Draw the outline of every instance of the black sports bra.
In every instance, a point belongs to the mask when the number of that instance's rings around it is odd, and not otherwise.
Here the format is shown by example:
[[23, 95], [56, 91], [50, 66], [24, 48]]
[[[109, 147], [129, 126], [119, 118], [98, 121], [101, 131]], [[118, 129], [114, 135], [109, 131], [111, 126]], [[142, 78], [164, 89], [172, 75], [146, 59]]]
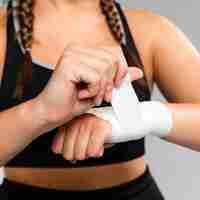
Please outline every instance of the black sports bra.
[[[6, 164], [6, 166], [49, 167], [72, 167], [89, 166], [102, 165], [127, 161], [141, 156], [145, 154], [144, 142], [144, 138], [134, 141], [119, 143], [110, 148], [105, 149], [104, 156], [100, 158], [89, 158], [82, 161], [77, 161], [76, 165], [66, 160], [60, 155], [54, 154], [51, 150], [51, 145], [54, 137], [58, 130], [57, 128], [39, 137], [35, 140]], [[17, 69], [16, 67], [23, 63], [23, 53], [18, 42], [15, 38], [15, 32], [13, 16], [9, 14], [7, 22], [7, 48], [5, 64], [3, 73], [2, 82], [0, 89], [0, 112], [6, 109], [28, 100], [38, 95], [46, 85], [49, 79], [52, 74], [52, 70], [39, 65], [40, 64], [33, 63], [33, 84], [31, 89], [26, 94], [23, 100], [19, 101], [12, 96], [15, 86]], [[124, 14], [120, 5], [116, 3], [117, 8], [119, 11], [126, 35], [128, 41], [126, 46], [121, 46], [127, 61], [129, 65], [136, 65], [143, 69], [143, 65], [130, 31]], [[144, 78], [136, 81], [132, 84], [140, 101], [150, 100], [150, 92], [148, 88], [147, 83]], [[110, 103], [103, 102], [101, 106], [111, 106]]]

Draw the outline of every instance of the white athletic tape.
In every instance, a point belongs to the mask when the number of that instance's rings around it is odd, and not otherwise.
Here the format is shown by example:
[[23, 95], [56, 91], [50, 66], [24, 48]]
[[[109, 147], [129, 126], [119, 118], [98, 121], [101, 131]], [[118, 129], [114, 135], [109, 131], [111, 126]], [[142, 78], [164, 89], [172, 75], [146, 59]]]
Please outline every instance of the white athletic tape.
[[135, 92], [131, 84], [130, 78], [128, 73], [126, 77], [124, 80], [123, 80], [119, 88], [114, 88], [113, 90], [112, 99], [111, 103], [117, 118], [119, 122], [121, 127], [127, 132], [131, 132], [129, 131], [134, 129], [132, 128], [135, 127], [135, 124], [140, 124], [141, 122], [142, 117], [139, 109], [139, 101]]
[[132, 87], [129, 75], [127, 74], [125, 78], [119, 88], [115, 88], [113, 91], [112, 99], [111, 101], [112, 107], [108, 107], [92, 108], [87, 112], [94, 114], [99, 117], [110, 122], [112, 126], [112, 130], [111, 134], [107, 138], [106, 142], [115, 143], [122, 142], [139, 139], [149, 134], [158, 136], [159, 137], [163, 137], [169, 134], [172, 128], [172, 114], [169, 108], [164, 104], [160, 102], [152, 101], [139, 102], [137, 96], [133, 87]]

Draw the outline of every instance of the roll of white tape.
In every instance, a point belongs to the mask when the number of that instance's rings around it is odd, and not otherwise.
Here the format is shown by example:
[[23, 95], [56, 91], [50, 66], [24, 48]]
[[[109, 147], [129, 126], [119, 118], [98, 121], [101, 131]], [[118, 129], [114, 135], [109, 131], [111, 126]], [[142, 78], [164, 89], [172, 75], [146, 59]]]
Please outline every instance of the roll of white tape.
[[130, 131], [135, 129], [135, 124], [140, 124], [142, 120], [141, 121], [142, 117], [140, 112], [139, 101], [135, 92], [134, 88], [132, 87], [129, 75], [128, 73], [127, 75], [123, 81], [122, 82], [119, 88], [115, 88], [113, 91], [112, 99], [111, 103], [117, 118], [121, 126], [125, 131], [130, 132]]

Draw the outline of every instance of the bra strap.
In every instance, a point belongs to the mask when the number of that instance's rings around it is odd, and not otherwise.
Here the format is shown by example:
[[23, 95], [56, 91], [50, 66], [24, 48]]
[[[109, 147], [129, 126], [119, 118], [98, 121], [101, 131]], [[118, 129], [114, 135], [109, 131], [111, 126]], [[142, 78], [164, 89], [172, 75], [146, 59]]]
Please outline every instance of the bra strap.
[[17, 45], [17, 41], [16, 39], [14, 26], [12, 12], [9, 10], [13, 9], [11, 7], [11, 3], [9, 3], [7, 9], [7, 14], [8, 12], [7, 18], [6, 35], [7, 33], [6, 40], [6, 50], [5, 61], [2, 78], [1, 89], [0, 99], [5, 99], [10, 98], [13, 94], [16, 83], [17, 69], [19, 65], [23, 62], [23, 56], [20, 52], [19, 46]]
[[[136, 46], [136, 45], [135, 41], [131, 32], [128, 24], [127, 19], [122, 9], [120, 4], [117, 2], [116, 1], [116, 6], [119, 12], [122, 22], [122, 24], [124, 27], [125, 32], [126, 36], [126, 41], [127, 41], [126, 45], [121, 44], [122, 49], [127, 60], [129, 66], [136, 66], [142, 70], [144, 72], [144, 66], [138, 50]], [[140, 95], [142, 100], [143, 99], [149, 100], [151, 96], [150, 88], [149, 88], [148, 84], [147, 79], [144, 73], [144, 77], [140, 79], [135, 81], [132, 84], [135, 90], [140, 94], [139, 97]]]

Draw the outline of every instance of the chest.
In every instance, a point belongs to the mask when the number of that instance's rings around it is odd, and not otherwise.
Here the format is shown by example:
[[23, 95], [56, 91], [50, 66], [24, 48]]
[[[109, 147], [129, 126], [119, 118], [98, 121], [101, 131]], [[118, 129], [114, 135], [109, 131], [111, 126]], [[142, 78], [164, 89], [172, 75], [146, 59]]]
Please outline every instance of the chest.
[[76, 19], [70, 23], [68, 18], [65, 22], [60, 23], [56, 23], [53, 19], [52, 23], [43, 22], [42, 20], [35, 20], [34, 26], [34, 30], [33, 34], [34, 38], [32, 46], [32, 51], [31, 51], [33, 59], [39, 61], [42, 63], [50, 65], [55, 66], [57, 62], [59, 57], [62, 55], [63, 51], [67, 45], [72, 44], [77, 44], [81, 46], [97, 48], [104, 47], [117, 47], [119, 55], [121, 53], [119, 44], [114, 38], [110, 32], [109, 28], [104, 18], [98, 19], [90, 19], [90, 23], [86, 23], [86, 19], [82, 20]]

